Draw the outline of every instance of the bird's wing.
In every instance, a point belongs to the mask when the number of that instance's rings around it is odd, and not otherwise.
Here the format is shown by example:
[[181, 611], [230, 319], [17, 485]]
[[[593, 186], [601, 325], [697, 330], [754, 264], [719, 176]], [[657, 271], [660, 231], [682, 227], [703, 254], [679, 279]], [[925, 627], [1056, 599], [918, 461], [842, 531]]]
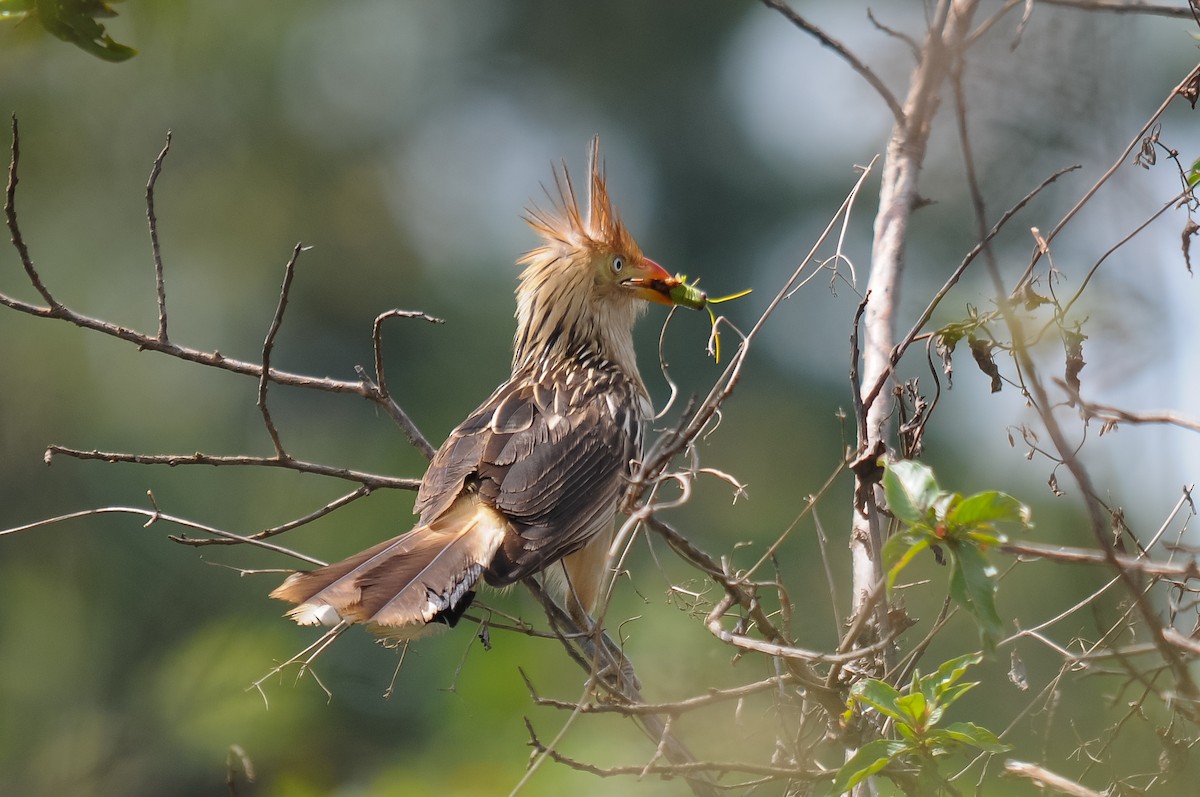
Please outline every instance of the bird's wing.
[[433, 460], [422, 483], [415, 509], [428, 524], [466, 490], [477, 489], [482, 500], [508, 517], [514, 533], [507, 536], [490, 569], [489, 580], [495, 583], [512, 583], [579, 549], [595, 532], [607, 525], [625, 486], [631, 461], [639, 455], [640, 398], [634, 387], [618, 373], [593, 372], [588, 379], [513, 380], [502, 387], [452, 433]]

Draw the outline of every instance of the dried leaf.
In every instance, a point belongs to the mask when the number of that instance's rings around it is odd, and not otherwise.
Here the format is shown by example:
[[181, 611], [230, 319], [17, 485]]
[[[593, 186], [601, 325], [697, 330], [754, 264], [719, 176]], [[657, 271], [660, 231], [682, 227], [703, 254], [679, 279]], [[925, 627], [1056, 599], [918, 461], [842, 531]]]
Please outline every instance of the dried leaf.
[[935, 339], [935, 350], [941, 359], [943, 371], [947, 378], [949, 388], [953, 388], [953, 369], [952, 356], [956, 346], [958, 338], [955, 336], [940, 334]]
[[977, 365], [983, 372], [991, 378], [991, 393], [1000, 392], [1002, 384], [1001, 377], [992, 355], [993, 342], [970, 335], [968, 341], [971, 351]]
[[1052, 472], [1047, 482], [1050, 489], [1055, 497], [1061, 497], [1065, 494], [1058, 487], [1057, 477], [1055, 473]]
[[1179, 91], [1179, 94], [1189, 101], [1192, 109], [1195, 109], [1198, 99], [1200, 99], [1200, 73], [1196, 73]]
[[1077, 394], [1080, 390], [1079, 374], [1086, 364], [1082, 355], [1082, 342], [1087, 339], [1086, 335], [1076, 330], [1064, 330], [1062, 334], [1064, 345], [1066, 350], [1065, 381], [1069, 388]]
[[1010, 655], [1010, 669], [1008, 673], [1009, 680], [1021, 691], [1027, 691], [1029, 687], [1025, 665], [1014, 649]]
[[1052, 303], [1050, 299], [1038, 293], [1033, 289], [1031, 281], [1025, 281], [1021, 285], [1014, 293], [1012, 297], [1013, 300], [1022, 304], [1026, 310], [1031, 311], [1042, 305]]
[[1192, 264], [1190, 258], [1190, 248], [1191, 240], [1200, 230], [1200, 226], [1193, 220], [1189, 219], [1185, 225], [1181, 235], [1182, 243], [1182, 250], [1185, 260], [1186, 267], [1189, 275], [1193, 274]]

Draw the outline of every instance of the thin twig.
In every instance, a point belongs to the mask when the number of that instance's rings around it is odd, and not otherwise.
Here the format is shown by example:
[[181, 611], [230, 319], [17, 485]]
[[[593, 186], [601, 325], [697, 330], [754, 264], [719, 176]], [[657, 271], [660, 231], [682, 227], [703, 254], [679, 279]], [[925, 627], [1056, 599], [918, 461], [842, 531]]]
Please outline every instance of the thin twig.
[[[289, 531], [317, 520], [361, 498], [368, 496], [373, 492], [373, 488], [363, 485], [352, 492], [342, 496], [318, 509], [301, 517], [277, 526], [262, 530], [246, 537], [246, 539], [257, 540], [266, 539]], [[242, 541], [223, 538], [172, 538], [176, 541], [194, 547], [202, 547], [207, 545], [236, 544]]]
[[40, 520], [32, 523], [0, 530], [0, 537], [6, 536], [80, 518], [106, 514], [131, 514], [149, 518], [144, 527], [148, 527], [159, 521], [171, 523], [200, 532], [225, 538], [282, 554], [319, 567], [325, 565], [323, 561], [284, 547], [212, 527], [161, 512], [157, 509], [148, 509], [135, 507], [110, 506], [78, 511]]
[[701, 695], [673, 702], [628, 704], [594, 703], [580, 704], [543, 697], [534, 693], [533, 697], [536, 704], [566, 710], [578, 710], [583, 714], [600, 713], [615, 713], [624, 715], [651, 714], [675, 716], [766, 691], [771, 691], [796, 682], [792, 676], [786, 674], [727, 689], [712, 689]]
[[[1138, 147], [1148, 132], [1166, 111], [1168, 107], [1189, 85], [1200, 78], [1200, 65], [1197, 65], [1174, 87], [1112, 164], [1061, 219], [1044, 239], [1046, 245], [1050, 244], [1059, 233], [1126, 162], [1131, 152]], [[1047, 248], [1040, 245], [1035, 248], [1030, 262], [1022, 276], [1016, 283], [1015, 290], [1019, 290], [1031, 279], [1034, 269]]]
[[957, 284], [968, 268], [1017, 214], [1043, 190], [1065, 174], [1078, 170], [1082, 166], [1075, 164], [1054, 172], [1004, 213], [981, 240], [976, 243], [930, 301], [909, 331], [896, 346], [891, 355], [892, 368], [880, 375], [870, 391], [866, 393], [865, 401], [873, 401], [884, 386], [909, 346], [921, 337], [922, 331], [944, 298]]
[[1153, 16], [1160, 16], [1181, 19], [1193, 19], [1193, 12], [1186, 6], [1153, 4], [1136, 0], [1129, 2], [1122, 0], [1037, 0], [1046, 5], [1063, 7], [1092, 12], [1108, 12], [1122, 15], [1131, 14]]
[[762, 0], [763, 4], [782, 14], [793, 25], [816, 38], [822, 45], [834, 51], [878, 93], [892, 113], [896, 124], [901, 126], [905, 124], [905, 112], [896, 98], [874, 71], [869, 67], [842, 43], [830, 36], [797, 12], [781, 0]]
[[[377, 389], [376, 400], [386, 408], [414, 446], [423, 453], [427, 459], [432, 459], [436, 450], [407, 415], [392, 398], [385, 374], [382, 337], [382, 324], [386, 319], [396, 317], [421, 319], [433, 324], [445, 324], [444, 320], [422, 312], [397, 309], [392, 309], [377, 316], [374, 320], [372, 328], [375, 374], [374, 384]], [[364, 380], [365, 376], [361, 369], [356, 369]]]
[[244, 456], [240, 455], [220, 456], [198, 453], [187, 455], [151, 455], [76, 449], [58, 445], [52, 445], [47, 448], [45, 459], [49, 464], [53, 456], [60, 455], [83, 460], [97, 460], [112, 463], [177, 466], [187, 465], [274, 467], [356, 482], [372, 489], [386, 488], [393, 489], [416, 490], [420, 485], [420, 479], [392, 477], [289, 458], [285, 461], [274, 457]]
[[[551, 625], [561, 632], [559, 638], [573, 660], [589, 674], [589, 683], [602, 688], [612, 697], [628, 705], [644, 704], [632, 663], [617, 644], [598, 626], [590, 633], [578, 627], [572, 617], [549, 597], [535, 579], [525, 579], [524, 584], [544, 608]], [[696, 762], [696, 758], [686, 746], [669, 732], [662, 714], [631, 714], [640, 729], [661, 748], [673, 765], [688, 765]], [[697, 797], [715, 797], [716, 793], [713, 784], [706, 778], [697, 773], [687, 777], [688, 785]], [[578, 716], [581, 710], [573, 712], [572, 717]], [[541, 752], [543, 759], [550, 751]]]
[[168, 339], [165, 281], [163, 263], [158, 232], [158, 222], [155, 207], [155, 187], [165, 159], [171, 146], [172, 132], [168, 130], [163, 148], [154, 160], [146, 188], [147, 217], [151, 241], [155, 275], [155, 280], [158, 314], [158, 329], [157, 338], [165, 344]]
[[1194, 559], [1178, 562], [1160, 562], [1129, 555], [1109, 552], [1101, 550], [1023, 542], [1010, 541], [997, 546], [1001, 550], [1010, 554], [1036, 557], [1065, 563], [1078, 564], [1109, 565], [1128, 573], [1141, 573], [1149, 576], [1194, 579], [1200, 578], [1200, 562]]
[[295, 267], [300, 254], [307, 248], [297, 242], [286, 265], [278, 303], [262, 347], [261, 367], [258, 386], [257, 401], [265, 426], [274, 446], [276, 458], [284, 462], [291, 459], [284, 449], [278, 431], [273, 422], [269, 411], [267, 399], [267, 388], [269, 383], [270, 359], [273, 350], [275, 338], [280, 328], [288, 303], [291, 286], [294, 279]]
[[1082, 416], [1086, 419], [1095, 419], [1101, 421], [1105, 429], [1114, 428], [1121, 423], [1133, 425], [1169, 425], [1200, 433], [1200, 420], [1187, 418], [1169, 410], [1134, 412], [1111, 406], [1087, 401], [1082, 398], [1076, 390], [1056, 377], [1055, 384], [1068, 393], [1073, 404], [1078, 407]]
[[13, 114], [11, 121], [12, 140], [10, 165], [6, 190], [5, 213], [7, 223], [11, 236], [11, 241], [16, 249], [28, 278], [33, 286], [46, 302], [49, 307], [49, 311], [44, 311], [46, 315], [53, 316], [61, 309], [61, 305], [54, 299], [35, 268], [19, 227], [15, 202], [16, 190], [19, 180], [18, 170], [20, 157], [20, 140], [17, 116]]
[[629, 766], [604, 768], [566, 757], [538, 739], [530, 723], [526, 719], [526, 725], [531, 737], [529, 744], [534, 750], [556, 762], [577, 770], [601, 777], [628, 776], [641, 776], [648, 774], [683, 776], [705, 773], [743, 772], [804, 781], [815, 781], [832, 778], [834, 773], [822, 771], [809, 771], [765, 765], [758, 765], [747, 762], [700, 761], [680, 764], [653, 765], [648, 768], [643, 764]]

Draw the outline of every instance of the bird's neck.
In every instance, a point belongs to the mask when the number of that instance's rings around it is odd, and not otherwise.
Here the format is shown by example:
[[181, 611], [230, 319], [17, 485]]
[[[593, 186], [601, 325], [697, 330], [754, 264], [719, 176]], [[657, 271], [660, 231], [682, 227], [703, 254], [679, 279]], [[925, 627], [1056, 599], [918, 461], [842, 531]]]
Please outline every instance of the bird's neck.
[[572, 317], [570, 308], [555, 308], [540, 314], [518, 314], [518, 326], [514, 341], [513, 373], [559, 373], [562, 365], [575, 364], [581, 367], [617, 371], [645, 397], [647, 392], [637, 367], [632, 331], [636, 308], [615, 305], [611, 307], [591, 308], [589, 315]]

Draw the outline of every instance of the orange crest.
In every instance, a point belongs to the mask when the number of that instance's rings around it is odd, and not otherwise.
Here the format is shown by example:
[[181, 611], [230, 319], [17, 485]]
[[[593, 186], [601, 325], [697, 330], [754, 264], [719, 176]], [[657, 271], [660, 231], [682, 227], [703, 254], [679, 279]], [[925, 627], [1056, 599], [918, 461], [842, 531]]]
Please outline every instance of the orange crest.
[[[533, 230], [549, 244], [563, 244], [582, 249], [607, 249], [635, 259], [643, 257], [641, 251], [621, 219], [608, 194], [603, 167], [599, 157], [599, 135], [592, 139], [589, 155], [590, 185], [588, 215], [584, 220], [565, 161], [554, 173], [557, 198], [547, 193], [554, 205], [553, 211], [549, 213], [534, 206], [527, 211], [526, 220]], [[527, 254], [521, 262], [529, 263], [536, 259], [540, 249]]]

